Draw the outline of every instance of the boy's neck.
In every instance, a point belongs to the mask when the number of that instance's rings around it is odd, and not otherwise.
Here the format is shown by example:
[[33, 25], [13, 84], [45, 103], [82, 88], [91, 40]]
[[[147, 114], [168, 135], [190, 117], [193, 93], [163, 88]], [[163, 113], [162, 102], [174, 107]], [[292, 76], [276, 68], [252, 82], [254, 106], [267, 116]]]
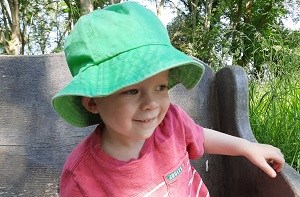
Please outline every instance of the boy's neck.
[[112, 157], [118, 160], [123, 161], [128, 161], [132, 159], [138, 159], [140, 155], [140, 152], [143, 147], [145, 140], [138, 140], [126, 139], [118, 138], [115, 136], [113, 136], [104, 129], [101, 136], [101, 149], [106, 153]]

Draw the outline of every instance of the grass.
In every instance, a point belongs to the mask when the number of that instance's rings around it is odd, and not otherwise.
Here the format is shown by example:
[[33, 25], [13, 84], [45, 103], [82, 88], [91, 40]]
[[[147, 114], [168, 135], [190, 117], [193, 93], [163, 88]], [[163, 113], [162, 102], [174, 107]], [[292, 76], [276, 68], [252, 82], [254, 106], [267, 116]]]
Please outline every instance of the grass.
[[286, 162], [293, 167], [296, 171], [300, 172], [300, 79], [300, 73], [295, 72], [266, 81], [263, 82], [258, 80], [251, 80], [249, 85], [250, 91], [249, 95], [250, 113], [250, 120], [253, 131], [257, 140], [261, 143], [266, 143], [271, 144], [281, 149], [281, 150], [285, 156]]

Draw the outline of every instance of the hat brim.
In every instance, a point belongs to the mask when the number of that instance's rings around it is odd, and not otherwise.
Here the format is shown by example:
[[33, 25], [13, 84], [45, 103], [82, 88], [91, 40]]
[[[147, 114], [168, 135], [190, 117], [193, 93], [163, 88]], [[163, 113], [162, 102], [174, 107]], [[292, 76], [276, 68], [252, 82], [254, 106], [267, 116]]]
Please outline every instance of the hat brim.
[[68, 85], [55, 95], [52, 101], [53, 106], [57, 113], [68, 122], [79, 127], [83, 127], [99, 123], [100, 119], [99, 114], [95, 114], [91, 113], [84, 108], [81, 103], [81, 96], [92, 97], [102, 97], [110, 95], [125, 87], [138, 83], [165, 70], [170, 70], [169, 75], [169, 88], [170, 88], [181, 82], [187, 89], [193, 88], [201, 78], [204, 72], [204, 65], [200, 62], [186, 55], [172, 46], [164, 45], [146, 45], [120, 54], [112, 58], [98, 64], [94, 63], [82, 70], [72, 79]]

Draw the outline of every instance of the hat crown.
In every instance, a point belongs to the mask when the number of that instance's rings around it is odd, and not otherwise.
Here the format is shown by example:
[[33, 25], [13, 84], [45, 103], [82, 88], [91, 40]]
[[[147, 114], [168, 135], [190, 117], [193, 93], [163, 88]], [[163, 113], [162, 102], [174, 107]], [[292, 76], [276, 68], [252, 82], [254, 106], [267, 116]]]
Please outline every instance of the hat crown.
[[155, 15], [153, 12], [135, 2], [127, 2], [125, 3], [112, 5], [100, 10], [96, 10], [88, 14], [81, 17], [75, 25], [72, 31], [65, 41], [65, 54], [69, 68], [73, 76], [77, 75], [80, 71], [80, 70], [93, 65], [97, 65], [122, 53], [147, 45], [171, 45], [167, 31], [159, 19]]

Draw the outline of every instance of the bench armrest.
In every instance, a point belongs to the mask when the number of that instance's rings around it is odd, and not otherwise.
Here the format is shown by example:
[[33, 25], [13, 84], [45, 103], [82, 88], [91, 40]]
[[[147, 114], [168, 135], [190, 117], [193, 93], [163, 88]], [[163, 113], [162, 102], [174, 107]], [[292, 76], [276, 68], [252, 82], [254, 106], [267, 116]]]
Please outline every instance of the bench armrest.
[[[282, 196], [289, 197], [300, 196], [300, 175], [293, 168], [286, 164], [282, 172], [274, 179], [270, 178], [262, 171], [252, 164], [247, 159], [240, 157], [233, 157], [223, 156], [224, 165], [225, 181], [225, 187], [226, 195], [232, 197], [245, 196], [245, 194], [251, 194], [251, 196]], [[219, 70], [216, 74], [216, 83], [217, 99], [219, 110], [219, 115], [220, 131], [236, 136], [241, 137], [253, 142], [257, 142], [250, 127], [249, 114], [248, 80], [245, 71], [240, 66], [228, 66]]]

